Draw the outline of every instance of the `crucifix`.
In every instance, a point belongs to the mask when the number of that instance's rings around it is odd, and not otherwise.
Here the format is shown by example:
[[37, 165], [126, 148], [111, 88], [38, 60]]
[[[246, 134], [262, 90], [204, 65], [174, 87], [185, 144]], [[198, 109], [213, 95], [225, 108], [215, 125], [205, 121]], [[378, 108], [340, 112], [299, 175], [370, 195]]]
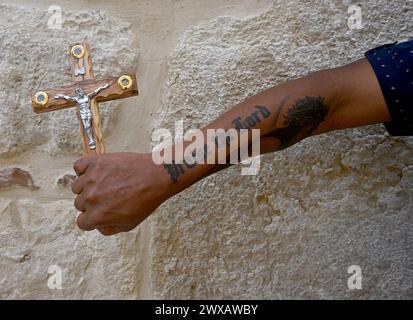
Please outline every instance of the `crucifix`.
[[103, 141], [101, 124], [98, 106], [98, 102], [103, 102], [125, 98], [138, 95], [138, 90], [137, 81], [135, 75], [129, 74], [125, 74], [119, 77], [106, 77], [101, 80], [95, 80], [92, 66], [90, 45], [86, 42], [70, 46], [70, 63], [73, 85], [39, 91], [32, 95], [32, 106], [35, 113], [43, 113], [73, 107], [77, 107], [77, 115], [79, 122], [83, 145], [83, 155], [86, 156], [103, 154], [105, 150]]

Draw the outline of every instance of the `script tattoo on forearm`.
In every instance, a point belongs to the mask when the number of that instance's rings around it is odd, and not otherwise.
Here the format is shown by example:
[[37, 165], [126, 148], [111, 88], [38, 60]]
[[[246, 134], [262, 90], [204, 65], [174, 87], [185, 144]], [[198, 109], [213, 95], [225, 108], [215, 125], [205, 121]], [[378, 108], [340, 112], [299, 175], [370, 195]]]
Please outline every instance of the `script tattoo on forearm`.
[[[234, 128], [238, 130], [243, 129], [249, 129], [253, 127], [259, 123], [263, 120], [269, 117], [271, 114], [267, 107], [261, 105], [257, 105], [254, 112], [249, 116], [244, 119], [238, 117], [232, 121]], [[164, 164], [164, 167], [167, 171], [172, 181], [176, 183], [180, 177], [184, 174], [186, 170], [196, 167], [199, 164], [196, 162], [190, 165], [184, 160], [182, 164], [177, 163], [173, 161], [169, 164]], [[230, 137], [226, 136], [224, 139], [224, 143], [221, 143], [219, 136], [216, 136], [214, 141], [218, 148], [225, 146], [226, 144], [230, 145]], [[209, 147], [205, 143], [203, 153], [204, 160], [206, 160], [210, 152]], [[210, 170], [213, 172], [218, 171], [229, 166], [220, 164]]]
[[284, 123], [283, 127], [278, 128], [265, 136], [277, 138], [280, 142], [280, 150], [288, 147], [300, 140], [311, 135], [325, 119], [329, 112], [330, 107], [324, 103], [325, 98], [320, 96], [318, 97], [310, 97], [306, 96], [306, 97], [297, 101], [287, 112], [284, 116]]
[[[307, 96], [297, 101], [284, 115], [284, 122], [282, 127], [276, 129], [265, 135], [265, 137], [278, 139], [280, 143], [278, 150], [282, 150], [311, 135], [327, 117], [330, 107], [325, 104], [325, 98], [320, 96], [316, 97], [309, 97]], [[272, 115], [266, 106], [257, 105], [254, 112], [243, 120], [240, 116], [231, 121], [236, 130], [244, 129], [251, 129], [264, 120]], [[180, 177], [184, 174], [186, 170], [194, 168], [199, 163], [189, 164], [184, 160], [182, 164], [177, 163], [173, 160], [171, 164], [164, 164], [164, 167], [168, 172], [172, 181], [176, 183]], [[291, 95], [290, 93], [281, 101], [274, 118], [274, 125], [277, 125], [281, 112], [285, 104]], [[223, 140], [215, 136], [215, 143], [217, 147], [222, 147], [230, 144], [230, 137], [226, 136]], [[210, 173], [216, 172], [231, 165], [218, 165], [212, 169]], [[205, 143], [203, 153], [204, 160], [206, 159], [210, 151]]]
[[[172, 181], [175, 183], [177, 182], [179, 177], [185, 173], [185, 169], [192, 169], [198, 164], [197, 161], [191, 164], [187, 162], [184, 158], [183, 163], [176, 163], [175, 159], [171, 161], [173, 162], [169, 164], [164, 164], [164, 167], [168, 172]], [[204, 150], [198, 151], [198, 153], [204, 160], [205, 161], [210, 153], [209, 146], [205, 143], [203, 149]], [[195, 157], [197, 153], [197, 152], [193, 151], [192, 156]]]
[[271, 114], [267, 107], [262, 105], [258, 105], [254, 107], [256, 110], [249, 116], [244, 119], [241, 119], [241, 117], [238, 117], [231, 122], [234, 124], [234, 128], [238, 130], [243, 129], [248, 129], [252, 128], [259, 123], [264, 119], [269, 117]]
[[175, 183], [177, 182], [179, 177], [184, 173], [183, 165], [181, 164], [176, 164], [174, 160], [172, 160], [172, 163], [168, 164], [164, 164], [164, 168], [168, 171], [168, 173], [170, 176], [171, 180]]
[[[259, 123], [270, 116], [271, 113], [266, 106], [261, 105], [257, 105], [253, 108], [256, 110], [244, 119], [238, 117], [231, 121], [233, 128], [238, 131], [242, 129], [251, 129]], [[212, 141], [213, 143], [214, 141], [217, 148], [225, 147], [229, 147], [231, 142], [231, 136], [225, 132], [224, 137], [216, 135]]]

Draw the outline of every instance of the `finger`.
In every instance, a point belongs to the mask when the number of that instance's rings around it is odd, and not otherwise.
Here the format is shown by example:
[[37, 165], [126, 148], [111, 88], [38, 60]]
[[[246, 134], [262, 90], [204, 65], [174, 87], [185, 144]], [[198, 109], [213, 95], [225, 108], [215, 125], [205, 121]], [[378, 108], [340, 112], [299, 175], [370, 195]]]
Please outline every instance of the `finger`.
[[78, 226], [81, 230], [87, 231], [91, 231], [95, 229], [95, 227], [91, 224], [88, 213], [84, 212], [82, 212], [78, 217], [76, 222]]
[[81, 176], [77, 178], [76, 178], [74, 182], [72, 184], [71, 189], [74, 194], [79, 194], [83, 191], [84, 187], [85, 179], [84, 177], [86, 176]]
[[104, 226], [97, 229], [102, 235], [106, 236], [110, 236], [118, 233], [123, 231], [118, 227], [116, 226]]
[[84, 196], [80, 195], [78, 197], [77, 195], [74, 201], [74, 205], [77, 210], [81, 212], [82, 212], [86, 211], [86, 207], [85, 203]]
[[88, 211], [84, 211], [78, 216], [77, 220], [77, 224], [79, 228], [86, 231], [90, 231], [99, 228], [107, 226], [111, 226], [112, 221], [110, 221], [110, 216], [104, 214], [98, 211], [94, 211], [90, 210]]
[[82, 175], [87, 169], [91, 163], [95, 160], [96, 156], [89, 156], [91, 157], [82, 158], [78, 160], [74, 163], [74, 170], [78, 176]]
[[131, 225], [132, 226], [120, 225], [107, 225], [97, 228], [97, 229], [101, 234], [105, 236], [109, 236], [123, 232], [128, 232], [135, 228], [137, 226]]

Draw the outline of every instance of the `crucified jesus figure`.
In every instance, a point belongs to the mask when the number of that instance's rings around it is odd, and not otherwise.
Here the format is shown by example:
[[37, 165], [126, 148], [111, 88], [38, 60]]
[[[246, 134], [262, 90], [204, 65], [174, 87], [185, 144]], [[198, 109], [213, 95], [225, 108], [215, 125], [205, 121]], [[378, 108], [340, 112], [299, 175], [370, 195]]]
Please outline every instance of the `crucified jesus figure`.
[[76, 102], [79, 106], [80, 110], [80, 114], [84, 129], [88, 137], [89, 148], [93, 150], [97, 148], [93, 137], [93, 133], [91, 125], [92, 118], [93, 118], [90, 106], [91, 99], [97, 95], [100, 91], [109, 87], [109, 84], [105, 83], [87, 95], [84, 90], [78, 87], [75, 91], [75, 96], [68, 96], [60, 94], [54, 96], [55, 99], [63, 99]]

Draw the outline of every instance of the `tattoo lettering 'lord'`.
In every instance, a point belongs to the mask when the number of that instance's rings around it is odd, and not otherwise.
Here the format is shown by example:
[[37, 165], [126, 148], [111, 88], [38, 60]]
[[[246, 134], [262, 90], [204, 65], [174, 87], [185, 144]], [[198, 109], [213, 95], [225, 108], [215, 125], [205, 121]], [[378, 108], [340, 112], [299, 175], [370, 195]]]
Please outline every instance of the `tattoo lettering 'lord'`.
[[287, 112], [284, 117], [284, 123], [283, 127], [277, 129], [265, 136], [270, 137], [275, 137], [281, 141], [280, 149], [286, 148], [302, 139], [311, 135], [325, 119], [329, 112], [330, 107], [324, 103], [325, 98], [318, 96], [320, 97], [306, 97], [297, 101]]
[[248, 129], [252, 128], [262, 121], [261, 120], [269, 117], [270, 115], [270, 111], [264, 106], [255, 106], [256, 111], [255, 111], [249, 116], [242, 120], [241, 117], [238, 117], [234, 120], [231, 122], [234, 124], [234, 128], [238, 130], [243, 129]]

